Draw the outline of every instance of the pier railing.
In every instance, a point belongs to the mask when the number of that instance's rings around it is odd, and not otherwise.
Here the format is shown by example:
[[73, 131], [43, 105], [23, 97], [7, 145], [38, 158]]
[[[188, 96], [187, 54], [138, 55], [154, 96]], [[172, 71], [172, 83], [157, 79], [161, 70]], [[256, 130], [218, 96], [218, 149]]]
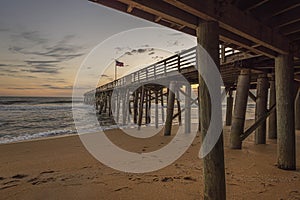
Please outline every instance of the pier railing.
[[168, 76], [171, 72], [176, 72], [174, 71], [180, 72], [182, 69], [187, 68], [192, 66], [196, 66], [196, 47], [193, 47], [193, 48], [186, 50], [165, 59], [155, 63], [149, 66], [144, 68], [122, 77], [114, 81], [101, 86], [96, 89], [97, 92], [108, 90], [119, 87], [125, 86], [129, 84], [144, 82]]
[[[84, 94], [89, 95], [97, 93], [102, 91], [113, 90], [111, 89], [122, 87], [131, 84], [145, 82], [162, 78], [167, 76], [175, 71], [180, 73], [182, 69], [188, 68], [196, 66], [196, 47], [186, 50], [160, 61], [150, 65], [150, 66], [144, 68], [122, 77], [116, 80], [103, 85], [96, 88], [96, 92], [95, 89]], [[220, 45], [220, 59], [223, 64], [225, 60], [232, 62], [237, 59], [239, 60], [245, 59], [251, 57], [251, 55], [233, 49], [229, 47], [223, 48]]]

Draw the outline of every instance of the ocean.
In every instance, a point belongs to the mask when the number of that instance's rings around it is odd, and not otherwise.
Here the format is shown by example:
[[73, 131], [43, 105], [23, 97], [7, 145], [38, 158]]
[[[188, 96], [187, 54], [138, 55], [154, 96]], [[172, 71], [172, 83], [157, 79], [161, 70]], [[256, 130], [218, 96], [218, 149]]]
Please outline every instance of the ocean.
[[[60, 98], [52, 97], [0, 97], [0, 143], [8, 143], [44, 137], [47, 137], [61, 135], [75, 134], [76, 132], [72, 114], [72, 99], [70, 98], [58, 97]], [[82, 104], [79, 99], [77, 103]]]
[[[68, 97], [0, 97], [0, 144], [9, 143], [40, 138], [50, 137], [64, 135], [71, 135], [77, 133], [73, 118], [72, 109], [72, 98]], [[82, 127], [79, 128], [88, 132], [99, 128], [99, 124], [93, 124], [89, 121], [84, 121], [84, 119], [89, 119], [89, 115], [95, 115], [95, 108], [89, 105], [85, 105], [81, 99], [76, 99], [73, 103], [79, 118], [83, 119]], [[255, 104], [250, 102], [248, 105], [246, 119], [254, 119]], [[105, 129], [116, 128], [116, 125], [110, 124], [106, 117], [97, 116], [101, 122], [100, 124], [107, 122], [105, 126], [101, 125], [101, 129]], [[197, 108], [192, 108], [192, 119], [193, 123], [197, 122]], [[154, 110], [151, 110], [152, 116], [151, 125], [154, 125]], [[225, 114], [226, 104], [223, 104], [223, 111]], [[163, 122], [160, 118], [159, 124], [163, 124]], [[135, 127], [132, 123], [129, 127]], [[175, 124], [178, 119], [174, 119]], [[184, 121], [184, 113], [182, 117]]]

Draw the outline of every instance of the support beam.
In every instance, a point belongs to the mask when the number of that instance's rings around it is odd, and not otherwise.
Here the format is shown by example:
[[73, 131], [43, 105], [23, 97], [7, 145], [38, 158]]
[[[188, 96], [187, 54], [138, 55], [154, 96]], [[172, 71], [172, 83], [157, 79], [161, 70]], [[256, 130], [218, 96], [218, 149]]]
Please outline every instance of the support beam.
[[[257, 83], [257, 96], [256, 101], [255, 118], [256, 122], [259, 118], [267, 113], [267, 112], [268, 90], [269, 86], [267, 75], [268, 74], [261, 74], [258, 76]], [[266, 121], [264, 120], [260, 126], [256, 129], [255, 136], [255, 144], [266, 144]]]
[[191, 95], [191, 85], [187, 84], [185, 87], [185, 92], [187, 96], [185, 96], [185, 133], [190, 133], [191, 131], [191, 99], [190, 101]]
[[[271, 139], [277, 139], [277, 128], [276, 113], [276, 109], [271, 113], [269, 117], [269, 123], [268, 138]], [[275, 82], [275, 76], [272, 76], [271, 80], [270, 81], [270, 90], [269, 107], [270, 107], [276, 104], [276, 99]]]
[[134, 123], [137, 124], [138, 110], [138, 103], [139, 95], [139, 91], [138, 89], [134, 92], [134, 96], [133, 109], [133, 113]]
[[295, 124], [296, 130], [300, 130], [300, 86], [298, 89], [297, 95], [295, 101]]
[[[204, 183], [204, 199], [211, 199], [226, 200], [225, 174], [224, 159], [223, 135], [223, 131], [215, 145], [209, 153], [204, 157], [203, 161]], [[201, 49], [200, 45], [206, 50], [218, 67], [219, 67], [220, 63], [219, 56], [219, 27], [217, 22], [206, 22], [198, 24], [200, 25], [197, 28], [197, 44]], [[200, 95], [199, 95], [201, 115], [201, 130], [202, 138], [204, 139], [207, 133], [208, 128], [210, 124], [211, 116], [211, 104], [209, 92], [207, 86], [199, 73], [199, 79]], [[197, 63], [199, 63], [199, 59], [201, 59], [201, 56], [198, 52], [196, 57]], [[216, 119], [215, 123], [222, 123], [222, 119], [220, 115], [220, 120]], [[221, 109], [221, 99], [218, 105], [213, 106], [219, 106], [219, 109]]]
[[112, 109], [111, 98], [112, 94], [110, 91], [108, 94], [108, 115], [111, 116], [112, 114]]
[[128, 94], [128, 91], [126, 90], [124, 91], [122, 91], [122, 124], [125, 125], [126, 125], [127, 121], [127, 117], [128, 105], [128, 99], [127, 101], [128, 97], [127, 98]]
[[149, 124], [149, 119], [148, 121], [149, 117], [149, 95], [150, 91], [148, 90], [147, 90], [145, 92], [145, 124]]
[[201, 111], [200, 98], [199, 99], [200, 95], [200, 88], [198, 85], [197, 89], [198, 101], [198, 121], [199, 121], [198, 126], [198, 130], [200, 133], [201, 129]]
[[162, 88], [160, 92], [161, 102], [161, 111], [162, 123], [166, 122], [165, 121], [165, 117], [164, 106], [164, 96], [163, 92], [164, 88]]
[[292, 63], [293, 59], [290, 53], [289, 55], [282, 55], [278, 56], [275, 60], [275, 80], [276, 90], [277, 128], [277, 134], [278, 139], [277, 143], [278, 155], [278, 168], [282, 169], [291, 170], [295, 170], [296, 168], [295, 136], [294, 101], [293, 95], [294, 89], [293, 73], [294, 71]]
[[169, 87], [168, 97], [167, 104], [167, 113], [165, 125], [164, 134], [166, 136], [170, 136], [171, 134], [172, 125], [172, 121], [174, 110], [175, 93], [174, 92], [176, 88], [176, 81], [171, 81]]
[[[254, 18], [249, 15], [247, 15], [230, 5], [222, 6], [222, 4], [211, 1], [202, 1], [192, 0], [188, 1], [180, 0], [167, 0], [159, 1], [154, 4], [150, 1], [140, 0], [121, 0], [117, 1], [105, 0], [97, 0], [96, 2], [105, 6], [127, 13], [128, 5], [133, 5], [134, 7], [130, 14], [159, 24], [176, 29], [188, 34], [195, 35], [195, 28], [197, 25], [197, 17], [198, 17], [204, 20], [218, 20], [221, 26], [220, 31], [220, 40], [238, 45], [241, 44], [243, 47], [260, 54], [260, 52], [267, 56], [274, 57], [274, 52], [279, 53], [286, 53], [288, 50], [287, 43], [287, 38], [279, 34], [268, 27], [263, 25]], [[236, 36], [239, 36], [244, 39], [250, 41], [254, 44], [260, 44], [262, 49], [251, 48], [249, 45], [239, 42], [242, 40], [235, 40]], [[227, 36], [222, 32], [231, 32], [235, 37]], [[167, 3], [174, 5], [172, 6], [168, 5]], [[215, 11], [222, 11], [222, 13]]]
[[179, 88], [176, 88], [176, 101], [177, 105], [178, 117], [178, 121], [180, 127], [182, 124], [181, 109], [180, 101], [179, 94]]
[[114, 91], [116, 92], [116, 96], [117, 98], [116, 103], [117, 101], [116, 106], [116, 117], [115, 115], [116, 124], [120, 123], [119, 122], [120, 108], [121, 98], [120, 91], [118, 90]]
[[139, 113], [138, 120], [138, 130], [140, 130], [142, 122], [143, 112], [143, 107], [145, 92], [144, 86], [141, 87], [140, 98], [139, 111], [138, 115]]
[[228, 96], [227, 98], [226, 113], [226, 121], [225, 125], [227, 126], [231, 126], [232, 120], [232, 115], [233, 105], [233, 101], [232, 90], [229, 90]]
[[147, 124], [150, 124], [151, 122], [151, 108], [152, 94], [150, 89], [148, 92], [148, 111], [147, 120]]
[[234, 111], [232, 121], [230, 140], [230, 147], [233, 149], [241, 149], [242, 147], [242, 141], [240, 140], [240, 136], [244, 131], [245, 117], [248, 99], [248, 95], [250, 86], [250, 69], [244, 69], [240, 71], [242, 72], [241, 73], [238, 78], [238, 82], [237, 85], [235, 102]]
[[256, 102], [257, 98], [250, 90], [248, 93], [248, 94], [251, 99], [255, 102]]
[[222, 28], [232, 32], [254, 42], [254, 43], [259, 44], [279, 53], [284, 54], [288, 53], [289, 48], [288, 44], [288, 39], [274, 31], [270, 28], [261, 24], [260, 22], [250, 15], [248, 15], [232, 5], [228, 4], [226, 6], [219, 4], [214, 1], [204, 1], [192, 0], [188, 1], [182, 0], [164, 0], [172, 5], [182, 9], [204, 20], [217, 20]]
[[158, 126], [159, 122], [158, 124], [159, 119], [158, 116], [159, 118], [158, 113], [158, 100], [159, 102], [158, 95], [158, 91], [155, 91], [155, 127], [158, 128]]
[[254, 131], [263, 123], [272, 112], [274, 112], [274, 111], [276, 107], [276, 105], [273, 105], [267, 112], [258, 119], [256, 120], [254, 124], [250, 127], [240, 136], [242, 142], [244, 140]]

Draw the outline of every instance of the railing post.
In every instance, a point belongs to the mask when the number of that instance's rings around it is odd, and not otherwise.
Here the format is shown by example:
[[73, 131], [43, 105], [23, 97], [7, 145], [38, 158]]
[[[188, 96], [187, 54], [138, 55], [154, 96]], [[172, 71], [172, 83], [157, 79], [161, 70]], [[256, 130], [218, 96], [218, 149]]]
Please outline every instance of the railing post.
[[177, 58], [177, 62], [178, 72], [180, 72], [180, 67], [181, 69], [180, 62], [180, 55], [178, 54]]
[[165, 77], [167, 72], [166, 71], [166, 59], [164, 62], [164, 73]]

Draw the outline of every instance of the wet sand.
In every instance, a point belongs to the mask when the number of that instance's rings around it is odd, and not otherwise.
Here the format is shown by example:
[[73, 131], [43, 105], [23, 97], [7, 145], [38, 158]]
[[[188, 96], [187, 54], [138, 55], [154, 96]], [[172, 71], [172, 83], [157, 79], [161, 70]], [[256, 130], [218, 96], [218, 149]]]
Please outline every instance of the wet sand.
[[[78, 136], [71, 136], [39, 140], [0, 145], [0, 199], [152, 199], [201, 199], [203, 195], [202, 161], [197, 157], [200, 146], [200, 136], [197, 135], [192, 145], [182, 157], [169, 166], [158, 171], [142, 174], [127, 173], [114, 170], [102, 164], [91, 156], [83, 146]], [[300, 199], [300, 131], [297, 132], [297, 171], [286, 171], [276, 168], [276, 141], [267, 140], [267, 145], [253, 145], [253, 135], [245, 141], [242, 150], [230, 150], [228, 146], [230, 127], [224, 127], [225, 145], [225, 156], [227, 199]], [[113, 142], [123, 148], [135, 152], [148, 152], [160, 148], [168, 143], [173, 137], [165, 137], [159, 134], [149, 139], [134, 139], [125, 135], [119, 130], [112, 130], [105, 132]]]

